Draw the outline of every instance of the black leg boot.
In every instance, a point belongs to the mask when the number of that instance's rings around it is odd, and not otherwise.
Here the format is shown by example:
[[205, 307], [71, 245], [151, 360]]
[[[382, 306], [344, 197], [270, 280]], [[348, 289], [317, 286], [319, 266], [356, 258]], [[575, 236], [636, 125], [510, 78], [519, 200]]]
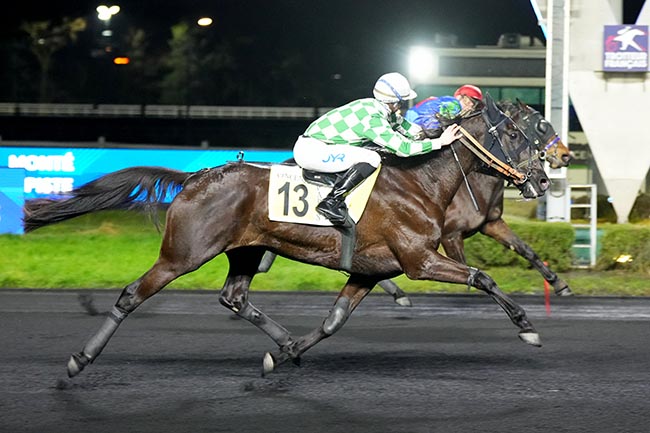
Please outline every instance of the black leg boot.
[[377, 169], [368, 163], [357, 163], [348, 169], [337, 181], [328, 195], [316, 208], [317, 212], [330, 220], [333, 224], [339, 226], [345, 224], [347, 217], [347, 208], [344, 202], [345, 197], [357, 186]]

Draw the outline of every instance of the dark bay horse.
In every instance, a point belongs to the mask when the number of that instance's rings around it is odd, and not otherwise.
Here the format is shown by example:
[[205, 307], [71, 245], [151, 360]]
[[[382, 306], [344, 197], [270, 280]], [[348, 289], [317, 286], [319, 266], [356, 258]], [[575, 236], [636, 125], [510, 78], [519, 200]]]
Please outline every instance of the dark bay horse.
[[[479, 172], [472, 172], [467, 177], [474, 198], [473, 200], [466, 186], [462, 184], [446, 211], [441, 243], [447, 256], [461, 263], [467, 263], [464, 251], [464, 239], [479, 233], [489, 236], [528, 260], [533, 267], [540, 272], [544, 279], [553, 285], [556, 295], [565, 296], [572, 294], [568, 284], [549, 268], [539, 257], [532, 248], [516, 235], [503, 219], [504, 183], [503, 179]], [[519, 101], [514, 102], [502, 101], [497, 105], [514, 120], [538, 149], [540, 156], [548, 162], [551, 168], [558, 168], [568, 166], [570, 159], [570, 152], [551, 125], [540, 112]], [[411, 306], [411, 301], [403, 290], [391, 280], [379, 281], [379, 286], [392, 296], [398, 305]], [[273, 261], [273, 256], [270, 252], [264, 258], [260, 267], [262, 272], [267, 272]], [[475, 208], [474, 199], [478, 208]]]
[[519, 329], [519, 338], [530, 345], [541, 346], [540, 338], [523, 308], [502, 292], [489, 275], [438, 253], [445, 212], [463, 179], [462, 173], [470, 173], [481, 168], [511, 179], [528, 199], [539, 197], [549, 188], [549, 181], [533, 146], [513, 121], [500, 110], [488, 95], [483, 110], [458, 121], [466, 133], [464, 138], [436, 152], [409, 158], [386, 156], [362, 217], [357, 224], [357, 236], [349, 278], [321, 326], [297, 339], [281, 325], [251, 304], [248, 298], [249, 287], [266, 249], [293, 260], [335, 269], [340, 267], [341, 237], [337, 228], [276, 222], [269, 219], [267, 203], [270, 165], [239, 162], [191, 173], [156, 167], [133, 167], [108, 174], [74, 190], [63, 200], [31, 200], [26, 203], [24, 220], [26, 231], [95, 211], [125, 207], [143, 199], [148, 202], [161, 202], [170, 190], [179, 190], [167, 211], [165, 229], [158, 259], [140, 278], [125, 287], [99, 330], [91, 336], [81, 351], [72, 355], [67, 366], [69, 377], [75, 376], [97, 358], [123, 320], [141, 304], [179, 276], [191, 272], [221, 253], [225, 253], [229, 261], [229, 272], [219, 299], [222, 304], [266, 333], [279, 347], [278, 351], [264, 355], [263, 372], [270, 372], [278, 365], [289, 360], [297, 361], [304, 352], [342, 327], [351, 313], [378, 282], [404, 273], [411, 279], [433, 280], [468, 285], [486, 293], [500, 306]]
[[[553, 286], [556, 294], [562, 296], [572, 295], [569, 285], [546, 265], [529, 245], [516, 235], [503, 219], [504, 183], [501, 179], [479, 172], [474, 172], [468, 175], [468, 182], [479, 209], [477, 210], [468, 190], [464, 185], [460, 187], [446, 211], [441, 243], [447, 256], [461, 263], [466, 263], [463, 240], [479, 232], [494, 239], [523, 257]], [[508, 114], [525, 132], [540, 152], [540, 156], [546, 160], [551, 168], [558, 168], [568, 166], [570, 159], [570, 153], [550, 123], [536, 110], [520, 101], [513, 103], [505, 101], [499, 104], [500, 108]], [[410, 303], [401, 289], [393, 281], [385, 280], [379, 283], [380, 287], [392, 294], [401, 305]]]
[[[479, 232], [494, 239], [523, 257], [553, 286], [556, 295], [567, 296], [572, 294], [568, 284], [554, 273], [539, 257], [529, 245], [516, 235], [503, 219], [504, 182], [494, 177], [475, 171], [467, 177], [479, 208], [475, 209], [467, 188], [461, 187], [446, 212], [441, 242], [447, 256], [462, 263], [466, 263], [463, 240]], [[537, 111], [517, 100], [517, 105], [510, 103], [503, 103], [499, 106], [514, 119], [538, 148], [552, 169], [568, 166], [570, 159], [569, 149], [562, 142], [550, 123]]]

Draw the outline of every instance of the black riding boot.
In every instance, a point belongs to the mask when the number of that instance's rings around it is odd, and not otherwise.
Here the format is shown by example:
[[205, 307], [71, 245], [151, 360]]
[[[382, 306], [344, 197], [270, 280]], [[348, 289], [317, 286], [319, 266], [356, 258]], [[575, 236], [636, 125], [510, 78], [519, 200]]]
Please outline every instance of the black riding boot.
[[328, 196], [319, 203], [316, 208], [317, 212], [330, 220], [335, 225], [344, 225], [347, 218], [347, 208], [344, 202], [345, 197], [357, 186], [377, 169], [368, 163], [357, 163], [351, 167], [337, 180]]

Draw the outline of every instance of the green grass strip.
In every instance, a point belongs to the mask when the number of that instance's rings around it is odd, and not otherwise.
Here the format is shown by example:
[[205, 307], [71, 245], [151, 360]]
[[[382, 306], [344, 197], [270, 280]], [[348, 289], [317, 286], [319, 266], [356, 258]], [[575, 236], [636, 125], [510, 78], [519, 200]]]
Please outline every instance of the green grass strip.
[[[113, 289], [124, 287], [138, 278], [151, 267], [157, 258], [162, 236], [146, 216], [137, 212], [102, 212], [46, 227], [25, 235], [0, 235], [0, 288], [82, 289], [87, 288]], [[278, 258], [269, 273], [256, 275], [251, 290], [276, 291], [339, 291], [347, 279], [346, 275], [340, 272]], [[574, 271], [559, 274], [577, 295], [650, 296], [650, 280], [646, 274], [622, 270], [608, 271]], [[496, 267], [485, 270], [506, 293], [543, 294], [545, 282], [537, 271], [523, 267]], [[221, 255], [194, 272], [179, 278], [167, 287], [175, 289], [221, 289], [227, 275], [228, 263], [225, 255]], [[415, 281], [400, 275], [395, 281], [408, 293], [466, 293], [467, 286], [424, 281]]]

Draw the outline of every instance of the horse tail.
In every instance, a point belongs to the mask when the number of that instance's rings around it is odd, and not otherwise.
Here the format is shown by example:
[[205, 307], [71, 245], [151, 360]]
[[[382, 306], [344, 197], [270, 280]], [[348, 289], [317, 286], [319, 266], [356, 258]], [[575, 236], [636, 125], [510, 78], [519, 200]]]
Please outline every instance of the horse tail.
[[196, 173], [179, 171], [161, 167], [131, 167], [108, 174], [72, 190], [62, 199], [33, 199], [25, 201], [23, 223], [25, 232], [29, 232], [47, 225], [77, 217], [89, 213], [104, 210], [132, 208], [141, 204], [152, 210], [153, 204], [162, 203], [166, 198], [175, 194], [182, 190], [185, 181]]

